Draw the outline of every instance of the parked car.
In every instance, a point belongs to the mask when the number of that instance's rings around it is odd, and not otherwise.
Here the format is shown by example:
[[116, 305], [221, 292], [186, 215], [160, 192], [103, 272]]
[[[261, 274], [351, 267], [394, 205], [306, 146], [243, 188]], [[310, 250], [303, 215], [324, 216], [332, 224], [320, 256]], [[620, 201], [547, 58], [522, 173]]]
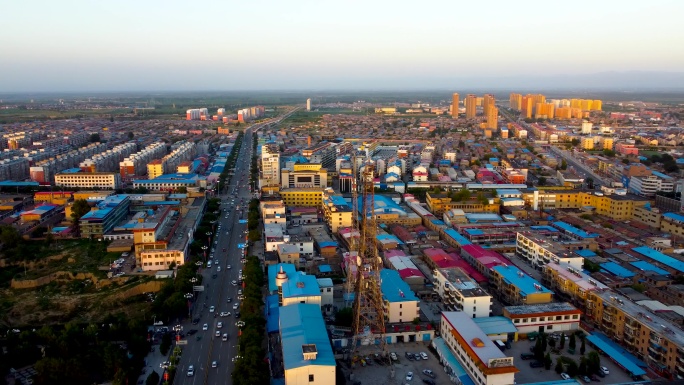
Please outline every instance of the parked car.
[[422, 360], [427, 360], [429, 359], [428, 355], [424, 352], [420, 352], [419, 354], [420, 358], [424, 359]]
[[398, 359], [397, 355], [395, 354], [397, 353], [391, 352], [390, 355], [391, 360], [393, 361], [397, 361]]
[[436, 377], [435, 373], [431, 370], [427, 369], [423, 369], [425, 370], [422, 370], [422, 373], [427, 376], [431, 378], [435, 378]]
[[563, 380], [568, 380], [572, 378], [566, 373], [561, 373], [560, 375]]
[[407, 352], [406, 351], [405, 356], [408, 360], [414, 360], [414, 358], [413, 353], [409, 352]]
[[544, 363], [540, 361], [535, 361], [537, 360], [530, 362], [530, 364], [529, 364], [531, 368], [539, 368], [544, 367]]
[[609, 369], [607, 367], [603, 366], [602, 365], [599, 369], [599, 373], [601, 373], [605, 375], [609, 375], [610, 373]]
[[187, 376], [190, 377], [194, 376], [194, 367], [195, 366], [191, 365], [188, 367]]
[[521, 352], [520, 357], [523, 360], [527, 360], [532, 359], [536, 356], [532, 353], [522, 353]]
[[436, 385], [436, 382], [430, 379], [423, 379], [423, 383], [427, 385]]
[[411, 372], [409, 371], [406, 375], [405, 379], [407, 380], [405, 381], [411, 381], [413, 378], [413, 372]]
[[584, 375], [585, 376], [581, 376], [582, 381], [584, 381], [586, 383], [590, 383], [591, 381], [591, 380], [588, 376]]

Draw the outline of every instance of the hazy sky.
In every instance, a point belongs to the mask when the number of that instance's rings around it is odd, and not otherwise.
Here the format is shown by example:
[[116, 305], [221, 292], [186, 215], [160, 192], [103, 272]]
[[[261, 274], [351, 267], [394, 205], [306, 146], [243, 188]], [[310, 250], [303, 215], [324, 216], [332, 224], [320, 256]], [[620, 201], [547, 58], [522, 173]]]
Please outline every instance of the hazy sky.
[[606, 71], [681, 71], [684, 67], [684, 26], [680, 20], [684, 12], [684, 0], [658, 0], [488, 1], [264, 0], [232, 1], [120, 0], [108, 1], [0, 0], [0, 92], [31, 91], [204, 90], [267, 89], [394, 88], [458, 87], [459, 79], [548, 76], [596, 73]]

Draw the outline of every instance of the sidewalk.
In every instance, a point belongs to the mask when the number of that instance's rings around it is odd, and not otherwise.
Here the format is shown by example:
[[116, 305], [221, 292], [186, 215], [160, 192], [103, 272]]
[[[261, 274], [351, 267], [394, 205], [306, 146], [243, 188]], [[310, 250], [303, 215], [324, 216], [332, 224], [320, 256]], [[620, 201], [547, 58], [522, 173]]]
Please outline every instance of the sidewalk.
[[[144, 384], [147, 378], [151, 373], [152, 371], [156, 371], [161, 380], [164, 370], [160, 366], [160, 364], [168, 360], [168, 356], [163, 356], [159, 351], [159, 344], [161, 340], [159, 337], [156, 342], [152, 346], [154, 350], [153, 352], [149, 352], [145, 359], [146, 363], [140, 376], [139, 376], [137, 384], [141, 385]], [[173, 345], [169, 350], [168, 354], [170, 354], [173, 347]]]

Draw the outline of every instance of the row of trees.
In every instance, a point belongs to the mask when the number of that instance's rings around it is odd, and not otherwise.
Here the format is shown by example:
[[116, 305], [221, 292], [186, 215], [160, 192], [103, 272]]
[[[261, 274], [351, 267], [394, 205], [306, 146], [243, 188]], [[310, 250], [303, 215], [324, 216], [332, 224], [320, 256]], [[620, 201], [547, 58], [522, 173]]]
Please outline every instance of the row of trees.
[[261, 240], [261, 233], [258, 228], [259, 224], [259, 199], [252, 199], [249, 204], [248, 219], [249, 242], [256, 242]]
[[242, 319], [245, 323], [238, 340], [238, 352], [239, 356], [232, 373], [233, 385], [254, 385], [269, 384], [270, 380], [269, 368], [266, 359], [266, 353], [263, 347], [263, 337], [265, 333], [265, 321], [263, 314], [262, 288], [264, 283], [264, 274], [257, 256], [249, 256], [243, 268], [244, 282], [244, 288], [243, 292], [245, 297], [241, 304]]
[[562, 355], [558, 357], [554, 369], [559, 374], [564, 372], [571, 376], [582, 375], [589, 375], [598, 373], [600, 366], [600, 356], [596, 351], [592, 351], [585, 357], [586, 347], [586, 343], [584, 334], [570, 334], [568, 338], [563, 332], [558, 341], [549, 337], [546, 333], [542, 333], [537, 340], [533, 349], [533, 353], [536, 360], [543, 362], [546, 369], [550, 371], [553, 362], [549, 351], [547, 353], [547, 347], [556, 352], [564, 350], [567, 338], [568, 349], [570, 353], [574, 354], [577, 344], [578, 337], [580, 341], [580, 347], [579, 352], [581, 355], [579, 364], [571, 358]]

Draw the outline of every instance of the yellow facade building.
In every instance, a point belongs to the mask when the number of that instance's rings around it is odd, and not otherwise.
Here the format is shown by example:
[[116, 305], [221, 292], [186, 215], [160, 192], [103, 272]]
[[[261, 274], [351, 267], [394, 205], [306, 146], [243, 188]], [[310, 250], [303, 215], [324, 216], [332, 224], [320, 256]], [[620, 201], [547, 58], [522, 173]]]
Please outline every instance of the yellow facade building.
[[164, 167], [163, 162], [161, 159], [157, 159], [148, 163], [147, 167], [148, 179], [154, 179], [164, 174]]
[[466, 117], [468, 119], [472, 119], [476, 117], [477, 113], [477, 96], [473, 94], [468, 94], [465, 99]]
[[602, 149], [606, 150], [612, 150], [614, 145], [614, 139], [611, 137], [603, 137], [602, 140]]
[[539, 207], [553, 209], [570, 208], [579, 209], [584, 208], [590, 210], [598, 214], [603, 215], [615, 220], [630, 220], [634, 215], [635, 208], [644, 206], [648, 203], [652, 201], [647, 198], [630, 194], [624, 195], [613, 194], [608, 195], [579, 190], [530, 190], [523, 192], [522, 198], [530, 207], [537, 208]]
[[586, 137], [582, 138], [582, 148], [585, 150], [593, 150], [595, 145], [594, 138], [592, 137]]
[[494, 213], [498, 214], [500, 211], [500, 205], [496, 199], [490, 203], [484, 204], [476, 199], [472, 199], [465, 201], [456, 202], [449, 198], [446, 193], [439, 193], [437, 194], [428, 192], [426, 195], [426, 202], [429, 210], [435, 215], [441, 215], [445, 212], [454, 209], [460, 209], [467, 213]]
[[286, 206], [296, 206], [319, 207], [322, 205], [324, 188], [288, 188], [280, 190], [280, 196]]
[[459, 108], [459, 94], [455, 92], [452, 96], [451, 116], [454, 118], [458, 118]]
[[323, 212], [326, 222], [333, 233], [337, 233], [340, 228], [348, 227], [352, 227], [352, 207], [346, 202], [342, 196], [332, 194], [332, 192], [328, 190], [323, 195], [323, 205], [322, 203]]

